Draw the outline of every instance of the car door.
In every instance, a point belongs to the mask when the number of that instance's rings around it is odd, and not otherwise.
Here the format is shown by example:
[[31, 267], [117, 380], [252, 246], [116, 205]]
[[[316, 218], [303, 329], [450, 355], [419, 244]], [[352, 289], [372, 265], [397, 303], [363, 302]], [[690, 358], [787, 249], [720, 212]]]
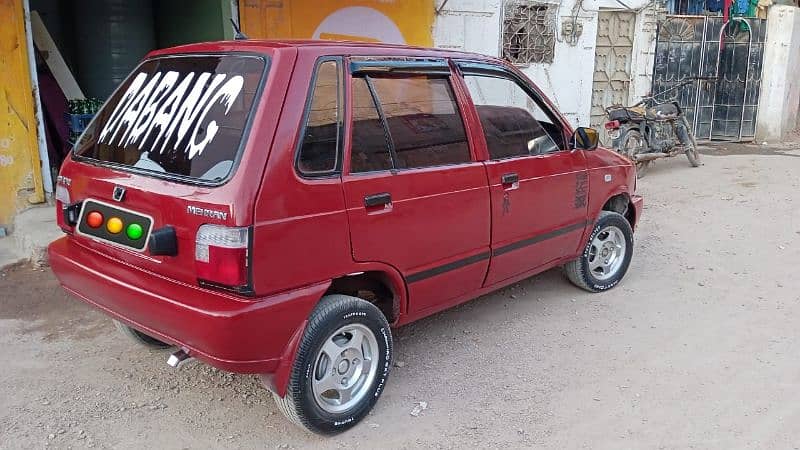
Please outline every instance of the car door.
[[490, 212], [488, 187], [484, 165], [476, 161], [453, 89], [451, 69], [445, 60], [354, 59], [350, 61], [351, 76], [349, 80], [350, 121], [343, 183], [350, 226], [353, 256], [356, 261], [375, 261], [390, 264], [400, 271], [407, 282], [409, 298], [409, 313], [442, 308], [448, 301], [481, 288], [489, 262]]
[[588, 182], [585, 157], [582, 151], [569, 149], [567, 143], [571, 131], [566, 123], [548, 104], [538, 92], [521, 77], [499, 65], [480, 63], [461, 62], [459, 66], [463, 75], [463, 80], [473, 104], [483, 132], [485, 149], [489, 158], [485, 163], [490, 186], [492, 226], [491, 237], [492, 258], [485, 285], [489, 286], [520, 274], [531, 272], [576, 252], [586, 225]]

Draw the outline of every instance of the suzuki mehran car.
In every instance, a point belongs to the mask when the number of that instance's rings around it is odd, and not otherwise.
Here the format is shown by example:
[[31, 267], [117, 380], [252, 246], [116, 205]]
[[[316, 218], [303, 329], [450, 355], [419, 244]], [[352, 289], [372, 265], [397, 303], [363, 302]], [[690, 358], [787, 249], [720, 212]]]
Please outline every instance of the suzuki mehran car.
[[288, 419], [317, 433], [337, 433], [355, 425], [369, 412], [385, 388], [392, 365], [392, 329], [561, 265], [569, 281], [588, 291], [604, 291], [618, 284], [629, 267], [633, 250], [633, 229], [642, 212], [642, 199], [635, 194], [635, 170], [627, 159], [597, 146], [598, 133], [588, 128], [573, 129], [540, 90], [516, 68], [498, 59], [474, 54], [379, 44], [312, 41], [245, 41], [192, 44], [150, 53], [112, 95], [77, 142], [60, 171], [57, 187], [58, 223], [66, 235], [49, 245], [51, 267], [66, 290], [110, 316], [124, 333], [146, 346], [175, 348], [168, 361], [175, 366], [191, 357], [230, 372], [259, 374]]

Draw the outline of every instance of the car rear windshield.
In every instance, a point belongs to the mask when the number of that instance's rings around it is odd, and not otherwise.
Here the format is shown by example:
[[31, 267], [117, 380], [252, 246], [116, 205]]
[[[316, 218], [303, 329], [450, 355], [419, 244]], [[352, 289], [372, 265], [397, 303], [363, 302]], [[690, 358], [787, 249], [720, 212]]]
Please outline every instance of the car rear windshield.
[[75, 153], [79, 158], [84, 158], [168, 176], [186, 177], [211, 182], [221, 182], [228, 178], [241, 152], [242, 140], [265, 72], [266, 58], [247, 55], [173, 55], [146, 60], [130, 75], [105, 104], [75, 146]]

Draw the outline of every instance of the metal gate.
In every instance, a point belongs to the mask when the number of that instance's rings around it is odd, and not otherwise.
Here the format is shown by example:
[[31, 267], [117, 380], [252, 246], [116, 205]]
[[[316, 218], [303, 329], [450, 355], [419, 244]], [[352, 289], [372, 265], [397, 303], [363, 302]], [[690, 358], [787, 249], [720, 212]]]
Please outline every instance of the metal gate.
[[[604, 132], [604, 126], [606, 116], [604, 108], [609, 105], [618, 104], [627, 104], [629, 96], [629, 89], [631, 78], [631, 61], [636, 18], [635, 13], [620, 11], [601, 11], [599, 15], [593, 84], [593, 90], [590, 117], [591, 126]], [[604, 134], [600, 140], [606, 141]]]
[[674, 96], [686, 113], [698, 140], [748, 141], [754, 139], [760, 89], [763, 55], [766, 30], [766, 20], [734, 17], [725, 25], [721, 17], [685, 16], [668, 16], [660, 23], [656, 47], [652, 92], [657, 94], [677, 85], [688, 78], [698, 78], [690, 84], [672, 91], [666, 97]]

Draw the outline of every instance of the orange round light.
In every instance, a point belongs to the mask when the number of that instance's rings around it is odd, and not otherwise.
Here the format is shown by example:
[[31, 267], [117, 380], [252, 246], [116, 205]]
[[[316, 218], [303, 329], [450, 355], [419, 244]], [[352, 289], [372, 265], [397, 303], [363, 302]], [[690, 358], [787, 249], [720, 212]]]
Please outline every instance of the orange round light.
[[87, 215], [86, 222], [89, 226], [93, 228], [97, 228], [101, 226], [104, 220], [103, 216], [100, 212], [96, 211], [92, 211]]
[[122, 220], [117, 217], [112, 217], [107, 221], [106, 227], [109, 232], [113, 234], [117, 234], [121, 232], [123, 228], [123, 224]]

